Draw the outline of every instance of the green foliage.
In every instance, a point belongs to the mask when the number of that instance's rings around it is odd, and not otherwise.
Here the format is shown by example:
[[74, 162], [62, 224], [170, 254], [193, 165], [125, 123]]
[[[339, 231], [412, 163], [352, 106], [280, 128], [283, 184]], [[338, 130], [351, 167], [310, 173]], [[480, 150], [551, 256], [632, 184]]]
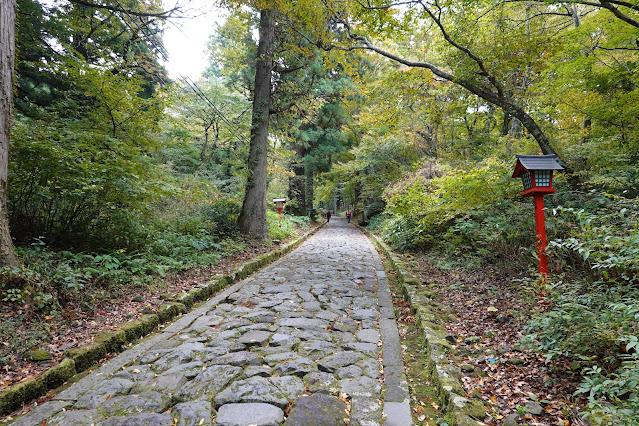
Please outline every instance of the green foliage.
[[591, 421], [595, 424], [606, 424], [607, 420], [617, 424], [632, 424], [639, 416], [639, 359], [635, 356], [623, 362], [620, 368], [613, 373], [607, 374], [599, 367], [595, 366], [584, 371], [585, 376], [576, 393], [583, 393], [588, 395], [588, 409]]
[[[440, 242], [449, 228], [452, 235], [469, 235], [483, 225], [469, 220], [472, 215], [492, 204], [507, 198], [514, 189], [505, 164], [495, 161], [489, 161], [484, 166], [470, 169], [452, 170], [440, 178], [429, 169], [422, 169], [387, 190], [385, 197], [387, 201], [387, 213], [396, 217], [389, 221], [384, 232], [391, 239], [396, 238], [398, 244], [406, 248], [430, 245]], [[486, 224], [494, 228], [499, 228], [500, 224], [498, 219], [496, 223]]]
[[575, 225], [565, 238], [557, 238], [549, 243], [549, 248], [561, 253], [573, 254], [600, 279], [608, 281], [622, 281], [636, 282], [639, 275], [639, 206], [634, 202], [618, 197], [599, 197], [601, 204], [596, 211], [587, 211], [583, 208], [579, 209], [558, 207], [552, 211], [556, 214], [566, 215], [574, 219]]
[[279, 240], [282, 241], [295, 235], [296, 235], [295, 226], [307, 229], [310, 224], [309, 218], [304, 216], [295, 216], [284, 214], [282, 216], [281, 227], [279, 220], [279, 214], [271, 210], [267, 210], [267, 221], [269, 228], [269, 235], [271, 239]]
[[110, 71], [101, 71], [84, 65], [69, 67], [68, 72], [76, 78], [75, 83], [84, 90], [86, 98], [93, 105], [80, 117], [61, 117], [58, 112], [40, 111], [41, 117], [31, 118], [17, 114], [12, 134], [9, 167], [12, 178], [8, 190], [10, 220], [14, 237], [21, 241], [27, 241], [43, 235], [57, 244], [80, 247], [101, 246], [106, 249], [122, 247], [135, 248], [140, 246], [141, 228], [140, 221], [148, 204], [171, 188], [166, 182], [171, 178], [146, 155], [157, 148], [157, 141], [154, 137], [160, 105], [153, 99], [141, 99], [136, 94], [141, 90], [140, 81], [134, 78], [113, 75]]
[[[634, 340], [629, 336], [636, 336], [639, 331], [639, 318], [636, 314], [638, 308], [636, 302], [639, 292], [631, 286], [610, 285], [602, 282], [580, 286], [573, 283], [560, 282], [552, 287], [553, 309], [534, 318], [527, 327], [529, 333], [527, 339], [550, 360], [562, 355], [587, 364], [595, 360], [613, 371], [618, 365], [621, 345]], [[636, 344], [625, 348], [631, 350]]]
[[[609, 418], [615, 423], [625, 424], [632, 419], [636, 419], [639, 396], [637, 385], [639, 378], [639, 360], [637, 356], [637, 337], [639, 333], [639, 292], [634, 285], [618, 285], [601, 282], [580, 287], [574, 284], [560, 283], [553, 287], [553, 309], [538, 315], [527, 326], [528, 335], [524, 339], [551, 360], [560, 356], [567, 357], [575, 368], [585, 367], [582, 372], [584, 377], [576, 392], [588, 394], [588, 407], [593, 419]], [[606, 414], [602, 418], [597, 413]]]

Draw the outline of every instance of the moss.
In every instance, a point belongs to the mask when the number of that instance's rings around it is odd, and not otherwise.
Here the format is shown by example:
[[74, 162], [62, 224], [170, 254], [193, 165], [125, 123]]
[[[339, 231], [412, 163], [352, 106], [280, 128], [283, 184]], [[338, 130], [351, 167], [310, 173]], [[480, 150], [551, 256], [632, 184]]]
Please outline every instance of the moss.
[[28, 360], [37, 362], [44, 361], [52, 360], [53, 356], [47, 350], [41, 349], [35, 349], [37, 350], [28, 351], [25, 356]]
[[[143, 324], [143, 336], [149, 334], [154, 331], [154, 330], [160, 323], [159, 316], [155, 314], [149, 314], [147, 315], [142, 315], [139, 319]], [[173, 303], [181, 307], [181, 312], [186, 313], [186, 308], [183, 304], [179, 303]]]
[[41, 376], [34, 379], [27, 380], [12, 386], [4, 390], [0, 395], [0, 415], [4, 415], [8, 414], [14, 410], [20, 408], [25, 403], [45, 394], [48, 389], [46, 388], [44, 379]]
[[95, 364], [101, 359], [105, 357], [107, 352], [105, 343], [95, 343], [93, 344], [85, 345], [74, 349], [70, 349], [65, 352], [65, 355], [72, 359], [75, 363], [75, 368], [77, 372], [83, 371]]
[[211, 296], [213, 292], [212, 288], [208, 285], [205, 285], [201, 286], [191, 290], [190, 293], [194, 302], [198, 302], [203, 301], [210, 297]]
[[408, 285], [417, 286], [421, 286], [421, 281], [418, 279], [413, 277], [407, 276], [405, 277], [404, 278], [404, 284]]
[[105, 331], [98, 332], [94, 337], [94, 343], [103, 343], [106, 347], [107, 352], [119, 352], [122, 350], [122, 346], [127, 343], [126, 334], [124, 330], [109, 330]]
[[[186, 313], [187, 311], [186, 306], [181, 303], [174, 302], [172, 303], [168, 303], [161, 306], [160, 307], [157, 312], [157, 317], [159, 317], [159, 323], [163, 323], [170, 320], [175, 317], [181, 313]], [[152, 330], [155, 326], [150, 329]]]
[[190, 309], [193, 305], [193, 297], [191, 294], [187, 293], [183, 293], [177, 297], [176, 301], [185, 305], [187, 309]]
[[483, 403], [480, 400], [474, 399], [467, 403], [466, 406], [461, 410], [465, 413], [472, 417], [477, 419], [482, 420], [486, 417], [486, 409]]
[[45, 371], [42, 376], [47, 390], [53, 389], [63, 384], [76, 374], [75, 361], [70, 358], [66, 358], [57, 365]]
[[139, 320], [132, 320], [120, 325], [121, 329], [125, 332], [126, 339], [129, 343], [139, 338], [144, 335], [144, 327], [143, 323]]
[[448, 401], [451, 395], [449, 394], [465, 394], [465, 391], [462, 386], [461, 382], [453, 377], [440, 376], [435, 378], [438, 382], [439, 394], [441, 401]]
[[[132, 320], [121, 325], [121, 329], [125, 332], [127, 341], [131, 342], [152, 332], [156, 326], [160, 324], [159, 311], [158, 314], [149, 314], [141, 316], [138, 320]], [[184, 306], [183, 304], [174, 302], [162, 306], [179, 305]]]
[[422, 328], [424, 328], [428, 327], [431, 331], [431, 333], [435, 334], [435, 333], [443, 338], [445, 338], [446, 334], [448, 333], [447, 329], [443, 326], [439, 324], [434, 323], [423, 320], [421, 323]]

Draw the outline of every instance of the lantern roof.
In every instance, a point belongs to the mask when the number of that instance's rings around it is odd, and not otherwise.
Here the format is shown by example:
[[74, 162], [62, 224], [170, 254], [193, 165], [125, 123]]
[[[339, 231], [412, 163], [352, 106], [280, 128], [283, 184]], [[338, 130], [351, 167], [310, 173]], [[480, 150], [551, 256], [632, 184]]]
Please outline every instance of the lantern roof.
[[517, 160], [512, 177], [515, 178], [520, 176], [527, 171], [538, 170], [563, 170], [564, 168], [557, 162], [557, 155], [553, 154], [549, 155], [516, 155]]

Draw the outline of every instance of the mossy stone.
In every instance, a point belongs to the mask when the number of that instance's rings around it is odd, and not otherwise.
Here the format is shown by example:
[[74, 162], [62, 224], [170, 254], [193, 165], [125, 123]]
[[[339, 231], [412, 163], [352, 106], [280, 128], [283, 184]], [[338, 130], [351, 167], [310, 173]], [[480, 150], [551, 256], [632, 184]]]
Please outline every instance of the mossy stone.
[[125, 332], [126, 339], [129, 343], [139, 338], [144, 335], [144, 324], [139, 320], [132, 320], [120, 325], [121, 329]]
[[96, 343], [92, 344], [86, 345], [77, 348], [66, 350], [65, 355], [74, 360], [77, 373], [83, 371], [95, 364], [101, 359], [105, 357], [107, 352], [105, 343]]
[[49, 369], [43, 373], [42, 378], [48, 391], [57, 387], [60, 386], [76, 374], [75, 361], [70, 358], [66, 358], [57, 365]]
[[30, 351], [26, 352], [25, 357], [28, 360], [36, 362], [52, 360], [54, 358], [53, 357], [49, 351], [42, 349], [37, 349]]
[[[127, 342], [131, 342], [152, 332], [156, 326], [160, 323], [159, 314], [146, 314], [148, 315], [143, 315], [138, 319], [129, 321], [121, 325], [120, 327], [125, 333]], [[183, 306], [182, 304], [178, 304]]]
[[109, 330], [105, 331], [98, 332], [94, 337], [94, 343], [104, 343], [108, 352], [120, 352], [123, 345], [127, 344], [126, 334], [124, 330]]
[[412, 277], [405, 277], [404, 279], [404, 283], [407, 285], [417, 286], [421, 286], [421, 282], [419, 279]]
[[181, 313], [186, 313], [187, 311], [186, 307], [184, 304], [176, 302], [168, 303], [161, 306], [160, 307], [157, 312], [157, 317], [159, 318], [159, 322], [163, 323], [170, 320], [175, 317]]
[[462, 395], [466, 392], [465, 391], [460, 381], [452, 377], [439, 376], [435, 378], [438, 381], [440, 394], [441, 399], [444, 400], [448, 398], [451, 393]]
[[486, 409], [484, 405], [481, 401], [476, 399], [472, 399], [469, 403], [466, 404], [462, 411], [472, 417], [477, 419], [482, 420], [486, 417]]
[[426, 321], [422, 321], [421, 324], [422, 328], [427, 328], [431, 330], [431, 333], [437, 335], [437, 336], [446, 340], [446, 334], [448, 333], [447, 329], [443, 326], [442, 325], [431, 322]]
[[0, 395], [0, 415], [4, 415], [8, 414], [14, 410], [20, 408], [25, 403], [45, 394], [47, 390], [46, 388], [44, 379], [41, 376], [34, 379], [27, 380], [12, 386], [4, 390]]
[[[150, 334], [160, 323], [159, 316], [155, 314], [146, 314], [148, 315], [143, 315], [139, 318], [143, 325], [143, 329], [144, 335]], [[175, 303], [175, 305], [179, 305], [181, 308], [181, 312], [186, 313], [186, 308], [183, 304], [179, 303]]]
[[187, 309], [190, 309], [193, 305], [193, 296], [188, 293], [184, 293], [177, 297], [176, 301], [185, 305]]
[[464, 372], [471, 373], [475, 371], [475, 367], [474, 366], [469, 364], [466, 364], [461, 366], [461, 370]]

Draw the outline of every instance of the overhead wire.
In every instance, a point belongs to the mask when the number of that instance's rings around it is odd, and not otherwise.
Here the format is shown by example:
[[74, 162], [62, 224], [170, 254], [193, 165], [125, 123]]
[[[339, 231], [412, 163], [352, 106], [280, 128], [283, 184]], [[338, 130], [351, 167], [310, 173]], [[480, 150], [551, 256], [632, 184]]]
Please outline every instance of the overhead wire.
[[[135, 19], [122, 5], [118, 0], [114, 0], [129, 20], [136, 24], [137, 30], [141, 31], [145, 38], [141, 38], [144, 43], [150, 43], [152, 47], [160, 54], [165, 63], [169, 62], [170, 56], [163, 43], [157, 36], [148, 26], [148, 25], [140, 15]], [[190, 78], [178, 72], [178, 78], [184, 82], [193, 92], [211, 108], [216, 115], [231, 128], [233, 135], [245, 143], [249, 143], [249, 140], [243, 135], [238, 126], [226, 117], [220, 110], [206, 95], [196, 83]], [[130, 30], [135, 33], [136, 31], [125, 18], [123, 21]], [[167, 84], [159, 74], [157, 77], [165, 84]]]

